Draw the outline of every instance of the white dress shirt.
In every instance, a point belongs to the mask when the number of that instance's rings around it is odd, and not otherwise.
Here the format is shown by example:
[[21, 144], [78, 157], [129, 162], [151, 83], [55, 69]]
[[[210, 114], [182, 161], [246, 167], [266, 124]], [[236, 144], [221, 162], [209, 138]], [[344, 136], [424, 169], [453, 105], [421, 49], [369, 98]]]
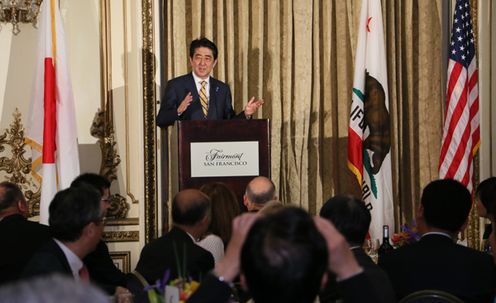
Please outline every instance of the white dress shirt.
[[63, 252], [68, 262], [71, 269], [72, 274], [75, 280], [78, 281], [80, 280], [79, 272], [82, 267], [83, 267], [83, 263], [81, 259], [75, 254], [66, 246], [63, 243], [56, 239], [54, 239], [54, 240], [61, 249]]

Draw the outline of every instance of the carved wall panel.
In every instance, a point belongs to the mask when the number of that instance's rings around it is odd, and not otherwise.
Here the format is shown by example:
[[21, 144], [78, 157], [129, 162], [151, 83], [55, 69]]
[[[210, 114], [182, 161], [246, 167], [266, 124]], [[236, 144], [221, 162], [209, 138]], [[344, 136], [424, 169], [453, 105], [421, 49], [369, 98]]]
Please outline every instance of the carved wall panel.
[[5, 180], [18, 184], [21, 188], [25, 196], [28, 203], [30, 216], [35, 216], [39, 214], [40, 192], [39, 180], [35, 180], [31, 174], [31, 157], [29, 156], [31, 152], [25, 142], [24, 133], [24, 128], [21, 117], [21, 113], [16, 109], [12, 116], [13, 121], [3, 134], [0, 134], [0, 170], [5, 173]]

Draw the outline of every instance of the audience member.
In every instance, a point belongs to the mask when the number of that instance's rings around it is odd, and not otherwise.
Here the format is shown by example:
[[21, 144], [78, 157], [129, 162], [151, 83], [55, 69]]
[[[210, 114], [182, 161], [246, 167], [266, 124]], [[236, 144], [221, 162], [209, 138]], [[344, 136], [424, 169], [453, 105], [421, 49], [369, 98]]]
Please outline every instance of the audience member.
[[[106, 291], [110, 295], [115, 294], [117, 287], [124, 287], [126, 284], [126, 275], [116, 267], [110, 255], [108, 247], [104, 241], [100, 239], [95, 250], [86, 256], [83, 261], [89, 272], [92, 283], [93, 282]], [[104, 177], [100, 175], [92, 173], [83, 173], [71, 182], [71, 187], [78, 187], [84, 184], [91, 186], [100, 192], [101, 196], [101, 206], [105, 211], [105, 216], [110, 206], [109, 200], [110, 194], [110, 187], [111, 183]]]
[[243, 198], [243, 203], [249, 212], [256, 212], [260, 210], [266, 203], [272, 200], [277, 200], [277, 196], [274, 183], [269, 179], [263, 176], [258, 176], [251, 180], [248, 184], [246, 188], [245, 194]]
[[226, 245], [231, 237], [232, 223], [233, 219], [241, 213], [238, 201], [235, 194], [225, 183], [219, 182], [213, 182], [204, 185], [199, 189], [210, 198], [212, 205], [211, 220], [208, 232], [218, 236], [222, 239], [223, 244]]
[[[338, 195], [328, 200], [322, 207], [320, 211], [320, 216], [330, 221], [345, 238], [350, 246], [350, 248], [359, 264], [364, 270], [365, 275], [368, 277], [376, 291], [381, 297], [381, 302], [395, 302], [395, 298], [391, 283], [387, 275], [366, 253], [362, 247], [369, 229], [371, 219], [371, 215], [364, 202], [361, 200], [349, 195]], [[321, 303], [330, 302], [338, 302], [341, 298], [341, 294], [334, 276], [331, 275], [326, 288], [320, 293], [319, 297]]]
[[80, 186], [75, 188], [68, 188], [57, 193], [53, 199], [49, 207], [49, 228], [53, 238], [50, 240], [35, 253], [24, 269], [23, 277], [28, 277], [55, 273], [59, 273], [71, 276], [76, 280], [81, 280], [85, 281], [89, 280], [88, 272], [82, 261], [83, 258], [96, 248], [97, 244], [101, 237], [103, 231], [104, 219], [104, 210], [101, 206], [100, 201], [100, 194], [93, 188], [89, 186]]
[[[172, 203], [172, 215], [173, 227], [168, 233], [146, 245], [142, 250], [139, 260], [136, 267], [136, 271], [149, 283], [155, 283], [155, 281], [162, 278], [167, 270], [170, 270], [170, 278], [173, 279], [180, 277], [191, 277], [198, 281], [210, 270], [214, 267], [214, 260], [210, 252], [195, 244], [206, 232], [209, 224], [211, 204], [209, 198], [205, 194], [198, 190], [192, 189], [186, 189], [176, 194]], [[184, 269], [186, 272], [179, 272]]]
[[480, 183], [476, 190], [475, 195], [478, 216], [482, 217], [487, 218], [494, 222], [495, 218], [496, 206], [496, 177], [491, 177], [486, 179]]
[[485, 227], [483, 239], [487, 240], [493, 256], [494, 261], [496, 264], [496, 233], [495, 235], [496, 224], [495, 226], [496, 220], [495, 216], [496, 208], [496, 177], [491, 177], [481, 182], [477, 188], [475, 194], [475, 198], [476, 202], [477, 212], [480, 217], [488, 219], [490, 222], [490, 224], [486, 224]]
[[214, 271], [204, 280], [200, 287], [187, 302], [192, 303], [200, 302], [209, 303], [228, 302], [230, 294], [230, 284], [241, 271], [241, 281], [252, 294], [256, 303], [271, 302], [314, 302], [319, 288], [326, 278], [326, 267], [335, 273], [343, 289], [344, 303], [371, 302], [380, 302], [363, 271], [354, 258], [343, 236], [326, 220], [319, 218], [312, 219], [305, 211], [291, 207], [285, 207], [280, 210], [255, 221], [261, 215], [249, 213], [238, 217], [233, 221], [233, 233], [224, 258], [216, 264]]
[[20, 276], [24, 266], [38, 248], [51, 238], [48, 227], [38, 223], [27, 220], [28, 212], [28, 206], [21, 190], [18, 186], [10, 182], [0, 182], [0, 240], [1, 245], [0, 254], [0, 285], [17, 280]]
[[303, 209], [289, 207], [257, 220], [252, 227], [245, 241], [241, 254], [241, 274], [242, 280], [252, 296], [255, 302], [313, 302], [322, 284], [328, 258], [325, 240], [316, 228], [313, 220]]
[[79, 283], [73, 279], [63, 275], [55, 274], [16, 282], [16, 283], [6, 285], [0, 288], [0, 303], [52, 303], [56, 302], [73, 303], [109, 303], [109, 298], [102, 291], [91, 285], [86, 283]]
[[470, 192], [459, 182], [451, 179], [432, 181], [424, 188], [417, 216], [417, 221], [423, 224], [427, 231], [418, 242], [395, 250], [379, 259], [379, 264], [389, 276], [398, 300], [415, 291], [425, 289], [436, 289], [448, 292], [460, 298], [465, 302], [492, 302], [494, 296], [495, 282], [495, 268], [490, 256], [486, 254], [467, 247], [456, 244], [457, 234], [466, 227], [472, 203]]

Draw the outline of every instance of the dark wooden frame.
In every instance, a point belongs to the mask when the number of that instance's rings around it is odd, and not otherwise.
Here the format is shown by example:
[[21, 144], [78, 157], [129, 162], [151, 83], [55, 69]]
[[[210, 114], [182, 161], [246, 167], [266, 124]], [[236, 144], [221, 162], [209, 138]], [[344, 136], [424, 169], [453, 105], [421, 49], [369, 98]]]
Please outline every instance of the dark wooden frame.
[[271, 170], [270, 121], [266, 119], [256, 119], [252, 120], [234, 119], [235, 120], [199, 121], [179, 121], [174, 128], [171, 141], [172, 155], [171, 163], [174, 167], [171, 170], [171, 180], [173, 180], [173, 188], [180, 190], [187, 188], [197, 188], [206, 183], [216, 181], [228, 184], [241, 202], [247, 184], [254, 176], [205, 177], [191, 177], [191, 167], [190, 142], [215, 142], [258, 141], [259, 145], [259, 175], [270, 178], [271, 174]]

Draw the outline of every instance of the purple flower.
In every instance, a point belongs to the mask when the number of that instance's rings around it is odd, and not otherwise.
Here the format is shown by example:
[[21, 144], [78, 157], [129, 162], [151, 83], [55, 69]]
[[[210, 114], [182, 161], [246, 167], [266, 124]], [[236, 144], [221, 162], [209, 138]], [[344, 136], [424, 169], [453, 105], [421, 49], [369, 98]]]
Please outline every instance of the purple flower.
[[148, 291], [152, 289], [155, 289], [159, 291], [159, 292], [163, 294], [165, 292], [165, 288], [170, 278], [170, 269], [166, 270], [162, 279], [158, 279], [155, 284], [153, 284], [149, 285], [144, 288], [144, 291]]

